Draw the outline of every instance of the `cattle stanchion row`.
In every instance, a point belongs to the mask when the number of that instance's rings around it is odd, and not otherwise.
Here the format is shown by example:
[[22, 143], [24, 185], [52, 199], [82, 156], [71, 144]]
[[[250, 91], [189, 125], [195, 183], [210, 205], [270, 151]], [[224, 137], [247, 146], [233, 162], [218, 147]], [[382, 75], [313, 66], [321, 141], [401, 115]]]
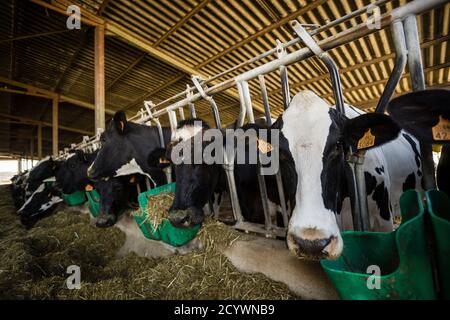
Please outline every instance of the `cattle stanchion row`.
[[[158, 130], [161, 148], [165, 148], [160, 121], [160, 117], [167, 114], [172, 132], [172, 142], [177, 128], [177, 109], [181, 120], [185, 119], [183, 107], [188, 107], [190, 118], [196, 118], [194, 102], [205, 99], [210, 105], [216, 128], [221, 128], [220, 111], [213, 96], [234, 87], [238, 90], [240, 102], [240, 110], [237, 122], [237, 127], [242, 127], [246, 119], [251, 124], [255, 122], [249, 84], [251, 80], [258, 78], [267, 124], [272, 125], [268, 94], [263, 75], [273, 72], [279, 71], [284, 110], [288, 108], [291, 99], [288, 78], [288, 66], [314, 56], [318, 56], [326, 66], [330, 75], [337, 110], [345, 116], [345, 110], [342, 89], [338, 68], [326, 51], [356, 40], [379, 30], [370, 27], [364, 22], [341, 32], [332, 37], [319, 41], [314, 40], [313, 36], [328, 29], [364, 13], [370, 6], [385, 4], [387, 0], [380, 0], [322, 26], [316, 26], [309, 32], [296, 20], [289, 23], [298, 37], [285, 43], [277, 42], [275, 48], [205, 80], [192, 76], [193, 87], [188, 85], [185, 90], [157, 104], [146, 101], [144, 107], [129, 121], [150, 125], [154, 122]], [[406, 62], [406, 46], [408, 50], [407, 56], [414, 90], [424, 89], [423, 71], [415, 19], [416, 15], [445, 3], [445, 0], [433, 0], [425, 1], [415, 0], [384, 14], [380, 18], [380, 30], [390, 26], [393, 34], [396, 56], [395, 66], [377, 107], [377, 111], [383, 112], [403, 72]], [[264, 225], [244, 221], [241, 210], [234, 177], [234, 154], [228, 155], [224, 153], [224, 168], [227, 179], [232, 208], [237, 228], [259, 233], [285, 237], [290, 213], [287, 206], [280, 170], [276, 174], [277, 187], [284, 227], [273, 225], [269, 212], [269, 202], [265, 179], [261, 172], [261, 164], [258, 157], [258, 181], [265, 221]], [[350, 189], [353, 194], [352, 209], [354, 228], [358, 230], [368, 230], [369, 223], [363, 167], [365, 150], [346, 150], [347, 160], [349, 165]], [[61, 154], [61, 158], [73, 149], [94, 150], [100, 146], [100, 134], [84, 140], [80, 143], [64, 150]], [[207, 85], [245, 66], [251, 65], [275, 54], [277, 58], [215, 84]], [[432, 185], [430, 164], [424, 163], [424, 178], [428, 185]], [[307, 45], [288, 54], [286, 48], [301, 43]], [[171, 174], [169, 165], [166, 174], [169, 181]], [[429, 155], [428, 150], [422, 149], [422, 155]]]

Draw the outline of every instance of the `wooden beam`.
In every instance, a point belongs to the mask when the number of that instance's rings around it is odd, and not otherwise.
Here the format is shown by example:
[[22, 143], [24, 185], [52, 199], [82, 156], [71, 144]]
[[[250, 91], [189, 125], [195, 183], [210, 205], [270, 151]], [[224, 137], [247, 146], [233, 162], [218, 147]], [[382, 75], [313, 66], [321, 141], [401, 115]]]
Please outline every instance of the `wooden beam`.
[[[22, 122], [22, 124], [27, 125], [37, 125], [35, 126], [41, 125], [47, 127], [52, 127], [52, 123], [41, 121], [36, 120], [29, 118], [1, 113], [0, 112], [0, 117], [18, 120]], [[75, 133], [86, 135], [93, 135], [93, 133], [94, 132], [85, 130], [59, 125], [59, 129], [62, 130]]]
[[42, 159], [43, 154], [42, 151], [42, 125], [38, 125], [37, 132], [37, 138], [38, 158], [39, 160]]
[[52, 97], [47, 95], [36, 93], [31, 92], [27, 91], [18, 90], [6, 88], [0, 88], [0, 92], [10, 93], [17, 94], [32, 96], [37, 97], [48, 99], [52, 99]]
[[189, 12], [180, 20], [173, 26], [161, 37], [153, 44], [153, 47], [157, 47], [169, 37], [174, 33], [182, 26], [184, 25], [186, 21], [196, 14], [206, 6], [210, 1], [211, 0], [204, 0], [200, 3]]
[[[68, 4], [64, 6], [64, 5], [56, 3], [51, 4], [47, 2], [40, 0], [31, 0], [31, 3], [32, 2], [39, 5], [43, 7], [57, 12], [61, 14], [66, 16], [70, 16], [70, 13], [67, 13], [66, 9]], [[99, 20], [95, 17], [94, 17], [90, 14], [89, 14], [87, 10], [83, 10], [81, 13], [81, 18], [80, 16], [81, 23], [92, 26], [96, 26], [105, 23], [101, 20]]]
[[[53, 99], [55, 96], [58, 97], [61, 102], [65, 102], [73, 104], [91, 110], [95, 110], [95, 105], [89, 102], [84, 101], [77, 98], [72, 97], [64, 95], [60, 95], [56, 92], [49, 90], [40, 88], [20, 82], [3, 77], [0, 76], [0, 82], [2, 82], [14, 86], [26, 89], [30, 92], [33, 92], [38, 94], [45, 95], [49, 97], [49, 99]], [[107, 108], [106, 113], [112, 115], [116, 112]]]
[[74, 31], [66, 28], [67, 29], [62, 30], [58, 30], [54, 31], [44, 32], [32, 34], [27, 35], [17, 36], [5, 39], [0, 39], [0, 44], [1, 44], [14, 41], [21, 40], [29, 39], [39, 37], [47, 36]]
[[59, 146], [58, 145], [58, 123], [59, 125], [58, 116], [58, 99], [56, 96], [53, 100], [52, 105], [52, 152], [54, 156], [58, 155]]
[[106, 8], [110, 0], [103, 0], [103, 1], [99, 8], [97, 12], [98, 15], [101, 16]]
[[95, 30], [95, 93], [95, 132], [98, 132], [99, 129], [105, 129], [105, 73], [104, 69], [105, 67], [104, 44], [105, 39], [104, 36], [105, 30], [103, 25], [98, 25]]

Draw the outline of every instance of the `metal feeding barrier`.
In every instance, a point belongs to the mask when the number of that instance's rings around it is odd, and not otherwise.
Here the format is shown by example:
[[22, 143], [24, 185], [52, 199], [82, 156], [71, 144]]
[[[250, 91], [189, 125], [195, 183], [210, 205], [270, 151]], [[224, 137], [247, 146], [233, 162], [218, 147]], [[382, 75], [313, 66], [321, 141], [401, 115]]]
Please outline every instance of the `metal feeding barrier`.
[[[383, 113], [401, 77], [407, 61], [414, 90], [425, 89], [425, 84], [416, 21], [416, 15], [444, 4], [449, 0], [415, 0], [379, 16], [379, 28], [375, 28], [366, 21], [320, 41], [316, 41], [313, 36], [365, 13], [371, 8], [385, 4], [390, 0], [379, 0], [322, 26], [312, 25], [303, 25], [294, 20], [289, 23], [297, 37], [285, 43], [277, 42], [274, 48], [227, 70], [204, 80], [196, 76], [192, 77], [193, 86], [187, 85], [187, 89], [157, 104], [145, 100], [143, 108], [129, 120], [140, 124], [157, 125], [161, 146], [164, 147], [160, 117], [167, 114], [172, 132], [172, 141], [177, 127], [177, 110], [181, 120], [185, 118], [183, 107], [188, 107], [191, 119], [196, 117], [195, 102], [204, 99], [210, 104], [216, 128], [221, 128], [220, 111], [213, 96], [236, 86], [239, 94], [240, 108], [237, 124], [240, 128], [244, 123], [246, 118], [249, 123], [255, 123], [249, 85], [249, 80], [258, 79], [266, 121], [269, 126], [272, 124], [269, 100], [264, 75], [273, 72], [279, 72], [284, 109], [288, 108], [291, 100], [288, 77], [288, 65], [316, 56], [325, 64], [330, 75], [336, 108], [341, 113], [345, 115], [345, 108], [341, 82], [338, 67], [327, 51], [346, 44], [390, 26], [395, 48], [395, 64], [375, 111]], [[269, 213], [269, 205], [264, 176], [260, 173], [261, 165], [258, 161], [258, 180], [265, 220], [265, 225], [246, 222], [242, 215], [234, 177], [234, 154], [224, 153], [224, 169], [226, 173], [233, 214], [236, 221], [235, 228], [267, 235], [285, 237], [290, 214], [287, 207], [280, 171], [276, 175], [277, 187], [280, 200], [283, 220], [283, 226], [273, 225]], [[348, 148], [345, 152], [348, 165], [346, 173], [351, 199], [354, 230], [369, 231], [369, 217], [363, 168], [365, 152]], [[433, 167], [431, 147], [427, 145], [420, 147], [424, 161], [423, 169], [426, 186], [434, 185]], [[79, 145], [73, 145], [62, 153], [62, 156], [72, 149], [88, 149], [99, 145], [99, 134], [93, 137], [84, 139]], [[230, 78], [218, 82], [216, 81], [246, 66], [251, 65], [273, 55], [277, 55], [274, 59]], [[286, 49], [300, 43], [306, 45], [288, 54]], [[170, 166], [165, 171], [170, 182]]]

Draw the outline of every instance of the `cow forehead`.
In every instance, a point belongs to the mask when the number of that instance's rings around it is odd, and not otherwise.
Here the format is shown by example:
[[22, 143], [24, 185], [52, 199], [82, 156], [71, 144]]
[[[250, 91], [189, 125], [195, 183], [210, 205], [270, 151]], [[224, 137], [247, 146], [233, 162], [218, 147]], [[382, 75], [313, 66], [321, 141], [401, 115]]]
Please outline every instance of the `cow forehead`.
[[329, 134], [332, 121], [330, 114], [330, 107], [326, 102], [311, 91], [300, 91], [292, 100], [288, 109], [284, 112], [282, 117], [283, 121], [283, 125], [282, 132], [288, 141], [291, 147], [303, 149], [324, 149]]

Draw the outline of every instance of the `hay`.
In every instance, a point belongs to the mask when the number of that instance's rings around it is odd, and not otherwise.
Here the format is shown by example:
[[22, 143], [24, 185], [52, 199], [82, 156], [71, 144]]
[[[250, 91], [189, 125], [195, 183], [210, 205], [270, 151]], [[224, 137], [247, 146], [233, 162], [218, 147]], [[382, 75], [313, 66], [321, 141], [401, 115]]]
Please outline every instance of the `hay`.
[[168, 212], [171, 205], [174, 199], [174, 193], [170, 192], [163, 192], [156, 195], [150, 196], [148, 197], [148, 201], [147, 208], [139, 210], [138, 214], [145, 217], [142, 223], [149, 223], [154, 230], [159, 226], [164, 219], [168, 217], [169, 212]]
[[[132, 253], [120, 259], [116, 258], [117, 251], [124, 244], [124, 234], [116, 228], [100, 229], [90, 226], [88, 217], [73, 210], [65, 210], [39, 221], [33, 229], [27, 231], [18, 222], [9, 194], [9, 190], [0, 189], [0, 276], [0, 299], [16, 298], [41, 299], [292, 299], [297, 297], [283, 284], [273, 281], [261, 274], [247, 274], [239, 272], [222, 253], [223, 249], [239, 240], [246, 240], [248, 236], [216, 221], [207, 220], [199, 234], [203, 247], [186, 255], [171, 256], [167, 258], [144, 258]], [[81, 290], [69, 290], [66, 286], [66, 268], [73, 264], [81, 267]]]

